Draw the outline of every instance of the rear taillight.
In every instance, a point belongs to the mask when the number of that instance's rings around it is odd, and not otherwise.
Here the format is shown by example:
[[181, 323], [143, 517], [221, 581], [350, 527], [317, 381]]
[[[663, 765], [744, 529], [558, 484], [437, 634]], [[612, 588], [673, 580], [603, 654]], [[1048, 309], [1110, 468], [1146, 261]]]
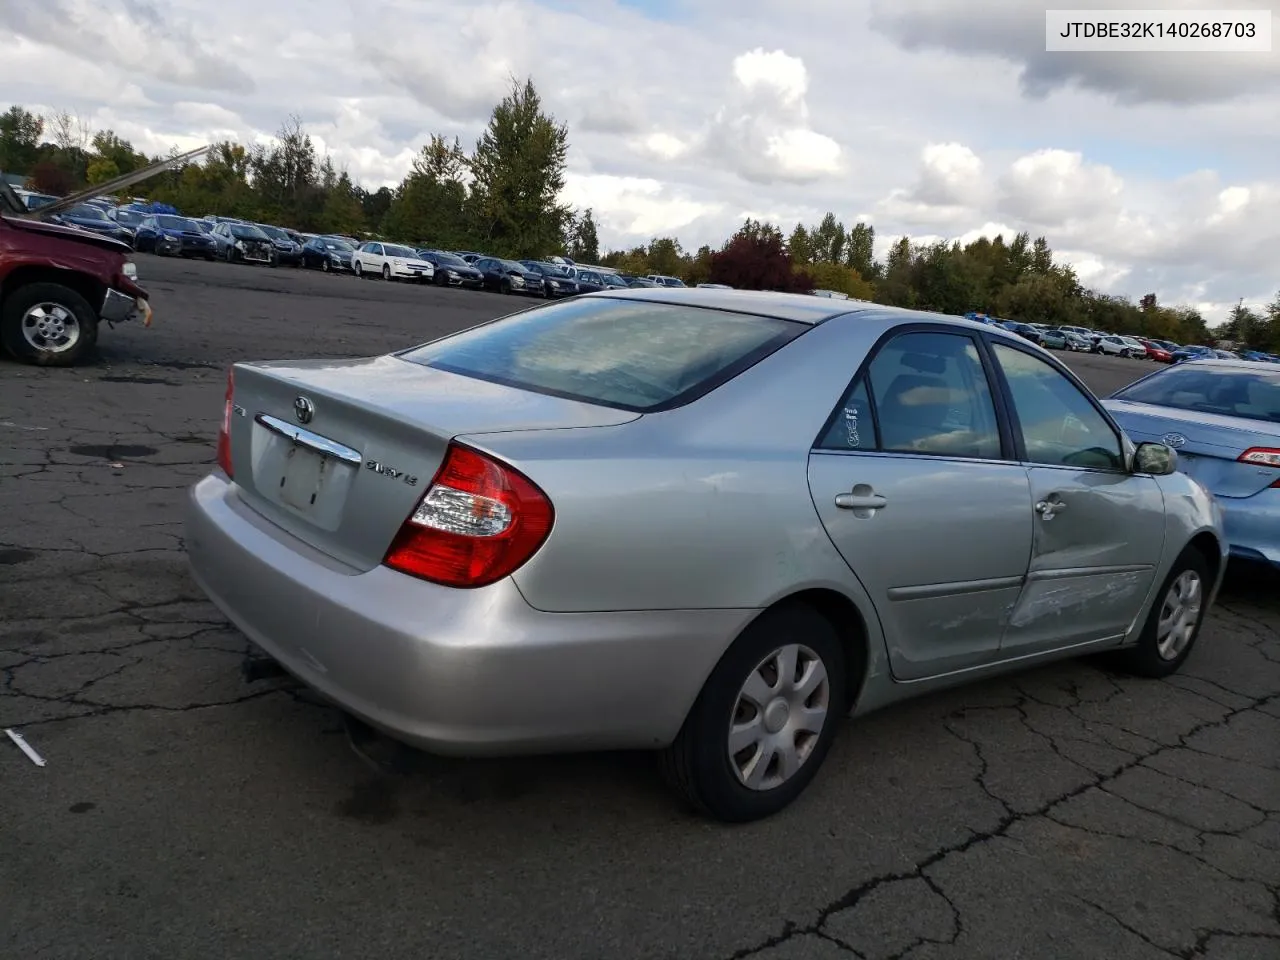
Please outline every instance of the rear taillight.
[[[1239, 462], [1280, 468], [1280, 449], [1275, 448], [1256, 447], [1248, 449], [1238, 457]], [[1280, 477], [1269, 486], [1280, 489]]]
[[1248, 449], [1238, 457], [1239, 462], [1250, 463], [1265, 466], [1280, 467], [1280, 449], [1258, 447]]
[[231, 421], [233, 410], [234, 378], [233, 369], [229, 369], [227, 375], [222, 423], [218, 435], [216, 453], [217, 464], [230, 478], [234, 476], [230, 438]]
[[533, 482], [506, 464], [470, 448], [452, 442], [441, 467], [411, 516], [404, 522], [383, 561], [385, 565], [406, 574], [452, 587], [473, 588], [492, 584], [518, 569], [539, 549], [551, 530], [554, 514], [550, 500]]

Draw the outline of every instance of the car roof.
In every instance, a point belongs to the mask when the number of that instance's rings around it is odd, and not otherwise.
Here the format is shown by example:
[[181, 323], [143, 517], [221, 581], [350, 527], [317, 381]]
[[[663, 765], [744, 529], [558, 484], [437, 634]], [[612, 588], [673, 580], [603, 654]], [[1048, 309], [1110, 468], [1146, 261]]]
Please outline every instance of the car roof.
[[[682, 305], [760, 315], [815, 325], [841, 317], [857, 317], [860, 322], [877, 322], [885, 328], [912, 322], [944, 323], [967, 329], [999, 333], [1001, 329], [962, 317], [907, 309], [853, 300], [840, 300], [803, 294], [733, 289], [728, 290], [688, 287], [659, 287], [648, 288], [617, 288], [587, 296]], [[1011, 332], [1007, 338], [1010, 342], [1022, 342]]]
[[1180, 369], [1190, 365], [1195, 369], [1209, 368], [1242, 370], [1243, 371], [1258, 371], [1277, 372], [1271, 369], [1277, 365], [1264, 362], [1241, 359], [1207, 358], [1185, 365], [1181, 364], [1176, 367], [1165, 369]]

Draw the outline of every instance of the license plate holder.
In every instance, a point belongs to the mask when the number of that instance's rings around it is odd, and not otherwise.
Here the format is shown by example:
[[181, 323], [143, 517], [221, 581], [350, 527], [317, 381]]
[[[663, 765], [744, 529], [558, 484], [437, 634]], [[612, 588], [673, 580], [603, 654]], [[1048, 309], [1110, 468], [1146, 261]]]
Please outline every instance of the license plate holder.
[[283, 503], [296, 510], [306, 513], [312, 512], [323, 491], [327, 476], [333, 472], [334, 463], [329, 458], [294, 443], [286, 454], [283, 474], [279, 481], [280, 498]]

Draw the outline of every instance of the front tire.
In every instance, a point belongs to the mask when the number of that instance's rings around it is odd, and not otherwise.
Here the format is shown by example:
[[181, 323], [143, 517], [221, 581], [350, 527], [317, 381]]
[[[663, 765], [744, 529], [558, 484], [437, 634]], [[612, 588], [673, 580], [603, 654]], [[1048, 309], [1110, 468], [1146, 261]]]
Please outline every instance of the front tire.
[[1188, 657], [1197, 639], [1207, 608], [1206, 600], [1212, 585], [1208, 562], [1198, 549], [1189, 545], [1175, 563], [1160, 590], [1136, 645], [1118, 652], [1117, 665], [1131, 674], [1149, 678], [1163, 678], [1177, 672]]
[[804, 604], [769, 609], [750, 624], [726, 652], [709, 677], [674, 743], [661, 756], [662, 771], [670, 784], [695, 810], [724, 822], [746, 822], [771, 816], [789, 805], [811, 782], [826, 756], [847, 705], [848, 680], [845, 649], [829, 619]]
[[384, 263], [382, 267], [381, 274], [383, 281], [391, 281], [391, 271], [389, 265]]
[[327, 273], [331, 272], [331, 265], [329, 259], [324, 259], [321, 264], [321, 271]]
[[55, 283], [32, 283], [17, 289], [7, 297], [0, 309], [0, 340], [7, 351], [20, 361], [34, 365], [66, 367], [75, 365], [91, 353], [97, 342], [98, 318], [95, 310], [83, 296], [71, 288]]
[[363, 279], [364, 276], [362, 264], [359, 260], [355, 260], [353, 264], [353, 271], [357, 279]]

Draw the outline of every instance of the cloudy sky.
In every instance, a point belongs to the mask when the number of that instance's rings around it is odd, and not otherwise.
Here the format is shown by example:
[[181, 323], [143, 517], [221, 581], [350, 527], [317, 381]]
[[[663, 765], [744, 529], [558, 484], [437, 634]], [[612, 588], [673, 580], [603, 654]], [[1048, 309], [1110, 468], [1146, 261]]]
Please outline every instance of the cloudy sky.
[[[790, 227], [831, 210], [848, 223], [861, 217], [875, 225], [882, 248], [902, 233], [923, 240], [1030, 230], [1076, 266], [1084, 282], [1110, 292], [1199, 305], [1213, 323], [1239, 298], [1262, 304], [1280, 289], [1280, 54], [1046, 54], [1044, 8], [1030, 0], [358, 0], [0, 0], [0, 87], [3, 97], [39, 110], [71, 108], [97, 129], [109, 127], [153, 153], [223, 138], [265, 139], [293, 112], [337, 162], [369, 187], [398, 181], [430, 131], [458, 135], [470, 147], [511, 75], [532, 75], [549, 109], [570, 127], [568, 202], [595, 208], [606, 247], [675, 234], [687, 248], [720, 243], [748, 214]], [[1161, 0], [1164, 9], [1246, 7], [1234, 2]], [[1126, 5], [1090, 0], [1089, 8]]]

